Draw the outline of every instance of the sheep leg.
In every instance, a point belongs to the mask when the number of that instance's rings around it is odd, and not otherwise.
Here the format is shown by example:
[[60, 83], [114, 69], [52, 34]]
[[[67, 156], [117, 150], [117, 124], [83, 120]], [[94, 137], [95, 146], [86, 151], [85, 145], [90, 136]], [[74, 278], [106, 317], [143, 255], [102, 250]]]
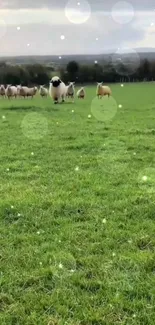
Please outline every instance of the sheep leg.
[[62, 97], [62, 103], [65, 102], [65, 99], [63, 94]]
[[58, 98], [56, 96], [54, 99], [54, 104], [58, 104]]

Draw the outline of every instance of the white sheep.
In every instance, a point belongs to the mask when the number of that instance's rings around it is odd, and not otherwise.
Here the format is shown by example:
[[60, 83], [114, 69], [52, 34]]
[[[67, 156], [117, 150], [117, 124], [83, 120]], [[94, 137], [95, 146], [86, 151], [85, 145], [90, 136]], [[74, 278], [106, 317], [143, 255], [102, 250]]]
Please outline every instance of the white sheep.
[[50, 82], [49, 93], [50, 97], [52, 97], [52, 100], [53, 98], [55, 104], [56, 104], [60, 101], [64, 102], [65, 100], [66, 95], [67, 91], [67, 89], [66, 85], [62, 82], [58, 76], [56, 76], [52, 78]]
[[47, 97], [48, 93], [48, 91], [44, 86], [40, 86], [40, 88], [39, 93], [41, 97]]
[[6, 98], [7, 96], [9, 100], [11, 97], [14, 98], [12, 97], [16, 98], [18, 94], [17, 87], [10, 85], [8, 85], [5, 91]]
[[0, 96], [5, 97], [5, 89], [4, 85], [1, 85], [0, 88]]
[[29, 89], [28, 87], [19, 85], [17, 87], [17, 92], [19, 97], [23, 97], [23, 98], [27, 97], [27, 96]]
[[85, 91], [84, 87], [83, 87], [79, 89], [77, 93], [77, 97], [80, 99], [84, 99], [86, 94]]
[[27, 93], [27, 97], [31, 97], [32, 98], [36, 95], [37, 91], [37, 87], [31, 87], [33, 88], [28, 88]]
[[67, 90], [66, 92], [66, 96], [67, 98], [71, 98], [74, 103], [75, 90], [74, 86], [75, 82], [70, 82], [68, 86], [66, 86]]
[[108, 95], [109, 98], [112, 94], [112, 92], [109, 86], [107, 86], [103, 85], [102, 81], [101, 83], [97, 83], [97, 86], [96, 95], [99, 97], [97, 98], [101, 98], [107, 95]]

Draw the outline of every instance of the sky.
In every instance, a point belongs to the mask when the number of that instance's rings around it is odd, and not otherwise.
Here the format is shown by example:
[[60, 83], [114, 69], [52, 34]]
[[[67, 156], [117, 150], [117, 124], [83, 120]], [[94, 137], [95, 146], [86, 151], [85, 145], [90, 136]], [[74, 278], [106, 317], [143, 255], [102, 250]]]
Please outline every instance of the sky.
[[9, 55], [7, 56], [26, 55], [56, 55], [61, 56], [67, 54], [100, 54], [109, 51], [123, 51], [125, 48], [135, 52], [137, 48], [150, 48], [155, 47], [155, 0], [135, 0], [126, 1], [104, 0], [25, 0], [0, 0], [0, 56]]

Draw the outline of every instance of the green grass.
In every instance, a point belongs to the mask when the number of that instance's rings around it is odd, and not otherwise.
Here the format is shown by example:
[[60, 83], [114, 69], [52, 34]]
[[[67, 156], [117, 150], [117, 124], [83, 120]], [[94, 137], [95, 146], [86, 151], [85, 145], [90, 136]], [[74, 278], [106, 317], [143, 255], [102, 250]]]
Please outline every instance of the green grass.
[[[95, 87], [86, 88], [88, 97], [83, 101], [76, 100], [75, 104], [53, 105], [51, 99], [17, 100], [0, 100], [0, 247], [0, 325], [57, 325], [61, 324], [76, 325], [154, 325], [155, 321], [155, 153], [155, 84], [129, 84], [122, 88], [118, 85], [112, 85], [113, 96], [120, 107], [112, 119], [105, 122], [98, 121], [91, 113], [91, 103], [95, 95]], [[100, 116], [104, 121], [104, 113], [100, 111]]]

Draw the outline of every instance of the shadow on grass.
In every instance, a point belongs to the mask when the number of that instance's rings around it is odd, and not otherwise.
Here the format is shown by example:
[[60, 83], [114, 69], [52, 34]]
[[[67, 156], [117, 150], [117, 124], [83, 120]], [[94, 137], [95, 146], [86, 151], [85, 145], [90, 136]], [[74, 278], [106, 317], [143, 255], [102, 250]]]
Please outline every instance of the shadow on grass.
[[22, 111], [33, 110], [37, 111], [41, 109], [40, 108], [35, 106], [22, 106], [24, 107], [18, 106], [9, 106], [11, 107], [6, 107], [5, 110], [21, 110]]

